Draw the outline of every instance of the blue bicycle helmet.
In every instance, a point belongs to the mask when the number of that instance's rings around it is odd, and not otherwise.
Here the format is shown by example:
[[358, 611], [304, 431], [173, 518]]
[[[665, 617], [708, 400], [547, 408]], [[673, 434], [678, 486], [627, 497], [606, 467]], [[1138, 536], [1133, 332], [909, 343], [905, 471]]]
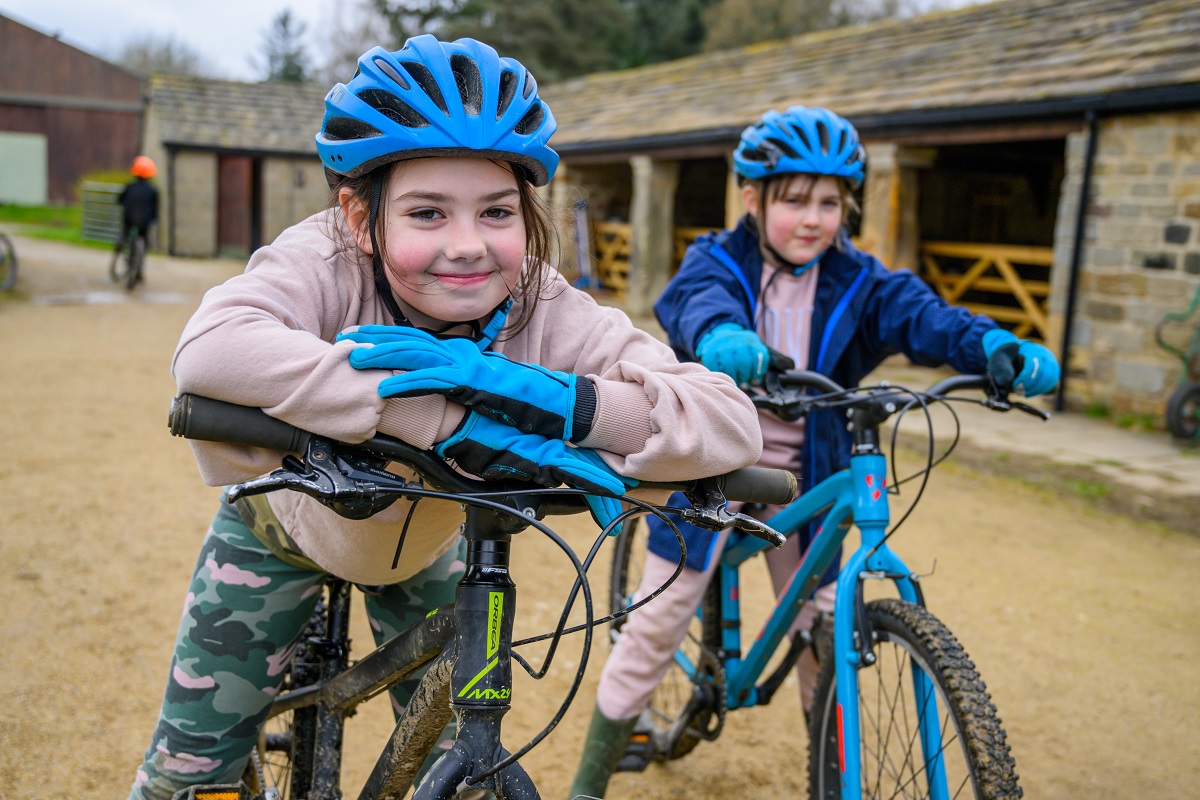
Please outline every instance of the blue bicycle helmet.
[[335, 174], [355, 178], [385, 163], [434, 155], [470, 155], [509, 161], [523, 168], [534, 186], [546, 185], [554, 174], [560, 157], [545, 144], [558, 126], [549, 108], [538, 98], [535, 79], [517, 60], [499, 57], [492, 47], [467, 37], [448, 44], [428, 34], [410, 38], [401, 50], [391, 53], [378, 46], [359, 57], [357, 72], [348, 84], [338, 84], [326, 95], [324, 120], [315, 141], [323, 164]]
[[802, 173], [842, 177], [849, 180], [854, 189], [862, 183], [865, 166], [865, 155], [856, 130], [847, 120], [825, 109], [794, 106], [781, 113], [773, 110], [764, 113], [759, 122], [746, 128], [734, 153], [735, 170], [745, 179], [756, 180], [787, 173]]

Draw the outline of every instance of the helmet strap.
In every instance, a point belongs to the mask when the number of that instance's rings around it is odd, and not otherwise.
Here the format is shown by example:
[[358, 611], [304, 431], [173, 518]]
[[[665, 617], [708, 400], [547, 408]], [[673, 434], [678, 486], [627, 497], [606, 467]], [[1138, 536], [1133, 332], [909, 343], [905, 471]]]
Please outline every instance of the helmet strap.
[[397, 326], [413, 327], [436, 336], [443, 335], [445, 331], [466, 324], [471, 330], [470, 337], [482, 351], [488, 348], [502, 329], [513, 302], [512, 298], [507, 298], [494, 309], [490, 321], [482, 327], [478, 320], [448, 323], [439, 330], [426, 330], [414, 325], [399, 307], [386, 276], [376, 231], [384, 177], [377, 175], [372, 177], [370, 195], [368, 221], [372, 250], [373, 273], [376, 290], [387, 311]]

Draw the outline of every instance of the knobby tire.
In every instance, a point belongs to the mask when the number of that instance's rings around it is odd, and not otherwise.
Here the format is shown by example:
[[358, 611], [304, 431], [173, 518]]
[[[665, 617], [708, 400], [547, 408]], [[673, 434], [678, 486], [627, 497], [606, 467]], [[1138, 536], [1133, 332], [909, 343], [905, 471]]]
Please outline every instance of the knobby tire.
[[127, 251], [127, 268], [124, 274], [126, 289], [131, 292], [142, 279], [142, 273], [144, 265], [146, 242], [141, 236], [134, 236], [129, 243]]
[[[924, 608], [893, 598], [867, 603], [867, 617], [873, 633], [875, 664], [858, 670], [863, 790], [863, 798], [929, 798], [923, 752], [916, 732], [917, 708], [913, 692], [913, 669], [925, 670], [934, 684], [933, 694], [942, 735], [941, 746], [950, 797], [983, 800], [1006, 800], [1023, 796], [1006, 736], [987, 689], [965, 651], [948, 629]], [[810, 723], [810, 797], [816, 800], [841, 800], [835, 662], [831, 657], [822, 663]]]
[[1194, 440], [1200, 432], [1200, 382], [1188, 382], [1180, 383], [1168, 400], [1166, 412], [1167, 427], [1174, 436], [1183, 440]]
[[11, 241], [7, 236], [0, 234], [0, 290], [9, 290], [15, 285], [17, 274], [17, 261], [14, 247]]

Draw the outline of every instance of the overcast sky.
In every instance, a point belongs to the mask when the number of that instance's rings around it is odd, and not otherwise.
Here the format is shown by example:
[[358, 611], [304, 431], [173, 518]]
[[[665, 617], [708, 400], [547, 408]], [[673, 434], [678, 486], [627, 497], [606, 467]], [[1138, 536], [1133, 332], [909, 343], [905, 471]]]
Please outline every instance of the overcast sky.
[[127, 40], [138, 34], [171, 35], [188, 45], [228, 79], [254, 81], [263, 77], [248, 61], [249, 56], [262, 61], [263, 35], [278, 12], [287, 7], [307, 26], [304, 42], [312, 65], [320, 65], [324, 57], [323, 44], [312, 36], [319, 29], [318, 20], [329, 16], [339, 4], [334, 0], [0, 0], [0, 13], [47, 34], [58, 34], [63, 41], [100, 57], [113, 57]]

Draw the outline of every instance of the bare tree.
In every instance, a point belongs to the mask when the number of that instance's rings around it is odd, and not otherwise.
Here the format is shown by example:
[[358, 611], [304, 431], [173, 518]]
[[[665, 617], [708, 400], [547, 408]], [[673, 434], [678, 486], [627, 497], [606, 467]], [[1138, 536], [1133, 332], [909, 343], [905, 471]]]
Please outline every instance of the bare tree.
[[382, 46], [390, 50], [398, 48], [401, 44], [393, 40], [387, 20], [377, 11], [373, 0], [327, 0], [322, 17], [324, 23], [320, 26], [324, 38], [317, 44], [324, 54], [324, 65], [315, 71], [314, 77], [317, 81], [331, 86], [336, 83], [349, 81], [355, 71], [358, 56], [375, 46]]
[[263, 58], [261, 62], [252, 57], [248, 59], [252, 66], [264, 74], [264, 80], [271, 82], [303, 82], [307, 80], [309, 70], [307, 53], [301, 41], [307, 26], [294, 16], [290, 8], [285, 8], [275, 16], [269, 28], [263, 32]]
[[143, 76], [159, 73], [188, 75], [202, 77], [217, 77], [219, 72], [207, 58], [171, 34], [140, 33], [130, 38], [121, 46], [112, 60], [119, 65]]

